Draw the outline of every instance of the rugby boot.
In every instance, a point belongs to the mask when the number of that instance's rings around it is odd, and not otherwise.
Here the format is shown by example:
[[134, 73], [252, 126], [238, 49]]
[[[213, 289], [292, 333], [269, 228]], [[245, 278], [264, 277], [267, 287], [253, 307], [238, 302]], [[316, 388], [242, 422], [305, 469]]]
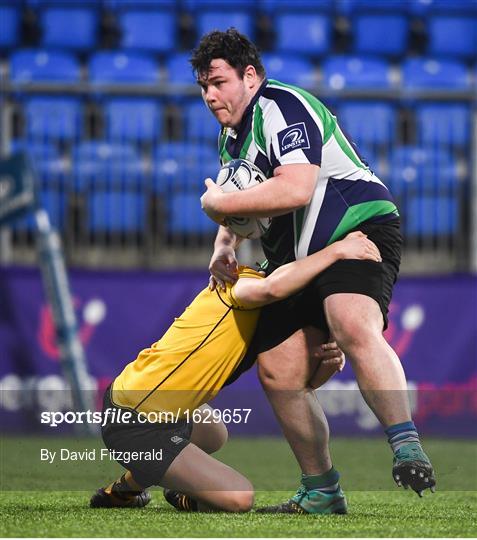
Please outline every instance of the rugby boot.
[[187, 512], [197, 512], [198, 510], [196, 501], [187, 495], [173, 490], [168, 489], [164, 489], [163, 492], [164, 497], [168, 503], [180, 511]]
[[347, 514], [347, 504], [345, 496], [340, 487], [335, 491], [328, 493], [315, 489], [307, 490], [302, 484], [293, 497], [287, 501], [278, 505], [262, 507], [257, 509], [256, 512], [261, 513], [284, 513], [307, 514]]
[[409, 486], [421, 497], [424, 490], [429, 488], [434, 493], [436, 481], [432, 465], [428, 457], [424, 452], [420, 444], [416, 443], [409, 443], [399, 448], [394, 454], [392, 474], [395, 481], [399, 487], [403, 486], [406, 490]]
[[140, 508], [145, 506], [150, 502], [151, 498], [150, 492], [146, 490], [140, 491], [127, 491], [115, 489], [116, 482], [107, 487], [98, 489], [96, 493], [91, 496], [90, 503], [90, 508], [112, 508], [116, 507], [131, 508]]

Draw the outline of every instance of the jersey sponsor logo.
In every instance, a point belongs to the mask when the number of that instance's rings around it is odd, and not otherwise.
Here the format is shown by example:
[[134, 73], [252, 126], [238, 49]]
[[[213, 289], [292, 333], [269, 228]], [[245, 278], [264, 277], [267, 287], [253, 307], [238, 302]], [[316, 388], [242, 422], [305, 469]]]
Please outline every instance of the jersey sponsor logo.
[[178, 436], [174, 436], [170, 439], [174, 444], [178, 444], [184, 440], [180, 437]]
[[279, 132], [278, 135], [280, 154], [282, 156], [296, 149], [310, 149], [309, 139], [304, 121], [292, 125]]

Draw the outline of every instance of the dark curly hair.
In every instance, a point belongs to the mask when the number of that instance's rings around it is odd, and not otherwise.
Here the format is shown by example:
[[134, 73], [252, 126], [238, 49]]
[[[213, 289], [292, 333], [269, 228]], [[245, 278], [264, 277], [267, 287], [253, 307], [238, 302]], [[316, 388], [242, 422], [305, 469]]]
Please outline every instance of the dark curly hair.
[[190, 60], [196, 78], [207, 76], [211, 61], [218, 58], [223, 59], [232, 67], [236, 69], [240, 78], [244, 78], [245, 68], [249, 65], [254, 66], [259, 77], [265, 78], [265, 71], [257, 47], [245, 36], [237, 31], [235, 28], [231, 27], [226, 32], [215, 30], [203, 36], [197, 48], [193, 50]]

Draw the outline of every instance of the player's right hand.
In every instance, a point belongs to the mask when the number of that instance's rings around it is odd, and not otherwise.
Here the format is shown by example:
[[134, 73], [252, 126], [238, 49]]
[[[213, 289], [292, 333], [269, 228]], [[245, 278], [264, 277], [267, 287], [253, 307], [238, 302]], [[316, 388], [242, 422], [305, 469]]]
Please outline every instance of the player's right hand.
[[227, 282], [232, 284], [236, 282], [238, 278], [238, 265], [234, 249], [230, 246], [222, 246], [215, 249], [209, 265], [209, 270], [211, 274], [209, 281], [209, 286], [210, 290], [214, 290], [218, 286], [223, 290], [225, 290], [225, 283]]
[[360, 231], [356, 231], [349, 234], [342, 240], [335, 243], [340, 252], [341, 259], [363, 259], [372, 260], [376, 262], [382, 262], [381, 254], [375, 243], [368, 239], [364, 233]]

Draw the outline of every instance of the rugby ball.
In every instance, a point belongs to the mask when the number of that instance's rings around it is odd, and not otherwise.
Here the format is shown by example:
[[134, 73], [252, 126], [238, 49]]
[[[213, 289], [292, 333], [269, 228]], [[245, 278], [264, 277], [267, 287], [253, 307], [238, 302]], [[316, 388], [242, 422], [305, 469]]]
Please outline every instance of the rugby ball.
[[[225, 193], [229, 193], [248, 189], [268, 180], [259, 168], [251, 162], [241, 159], [234, 159], [223, 166], [220, 170], [216, 179], [216, 183]], [[268, 229], [271, 223], [271, 218], [256, 218], [228, 216], [225, 220], [226, 225], [231, 229], [239, 236], [250, 239], [261, 237]]]

